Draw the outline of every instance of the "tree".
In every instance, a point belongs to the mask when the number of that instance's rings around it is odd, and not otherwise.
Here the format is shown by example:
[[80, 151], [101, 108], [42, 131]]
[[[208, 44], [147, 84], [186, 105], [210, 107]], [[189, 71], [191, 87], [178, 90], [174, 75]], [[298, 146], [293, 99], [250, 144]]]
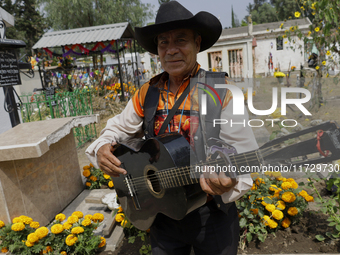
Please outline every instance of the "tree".
[[255, 22], [258, 24], [273, 22], [278, 21], [278, 19], [276, 11], [274, 7], [269, 3], [265, 3], [261, 5], [256, 9], [254, 8], [251, 13], [253, 22]]
[[300, 7], [297, 1], [295, 0], [270, 0], [271, 4], [273, 5], [276, 10], [277, 15], [277, 19], [280, 21], [282, 21], [286, 19], [289, 19], [289, 17], [294, 18], [294, 12], [298, 10], [299, 10]]
[[240, 25], [239, 21], [236, 15], [233, 10], [233, 5], [232, 7], [232, 15], [231, 13], [232, 19], [232, 28], [237, 27], [241, 26]]
[[44, 10], [52, 28], [55, 30], [62, 30], [76, 28], [124, 22], [128, 22], [133, 26], [142, 26], [149, 19], [153, 18], [152, 8], [152, 4], [144, 4], [139, 0], [122, 0], [118, 1], [96, 0], [39, 0], [44, 6]]
[[26, 53], [30, 54], [31, 48], [38, 40], [44, 32], [48, 27], [44, 18], [40, 13], [37, 4], [37, 0], [16, 0], [13, 4], [11, 0], [0, 0], [0, 6], [15, 17], [15, 26], [8, 28], [6, 33], [6, 37], [10, 39], [18, 39], [23, 40], [26, 44]]

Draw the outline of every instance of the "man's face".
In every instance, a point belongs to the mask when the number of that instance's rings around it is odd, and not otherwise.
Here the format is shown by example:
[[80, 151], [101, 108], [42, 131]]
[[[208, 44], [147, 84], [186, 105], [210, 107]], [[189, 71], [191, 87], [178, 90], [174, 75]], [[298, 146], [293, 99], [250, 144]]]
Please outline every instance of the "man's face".
[[200, 49], [201, 37], [195, 35], [194, 31], [189, 29], [176, 29], [160, 34], [157, 38], [158, 48], [158, 52], [163, 69], [168, 72], [170, 76], [174, 76], [183, 78], [191, 72], [196, 62], [196, 56]]

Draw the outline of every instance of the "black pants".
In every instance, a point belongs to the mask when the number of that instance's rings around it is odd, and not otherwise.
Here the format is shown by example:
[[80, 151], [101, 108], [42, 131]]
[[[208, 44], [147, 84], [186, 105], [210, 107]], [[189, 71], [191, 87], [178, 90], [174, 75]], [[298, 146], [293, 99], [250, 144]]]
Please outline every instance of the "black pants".
[[218, 209], [214, 200], [188, 214], [185, 218], [179, 221], [171, 219], [163, 214], [159, 214], [151, 228], [150, 234], [151, 238], [152, 252], [153, 255], [189, 255], [192, 247], [196, 255], [236, 255], [239, 241], [239, 224], [238, 215], [235, 203], [230, 207], [227, 215]]

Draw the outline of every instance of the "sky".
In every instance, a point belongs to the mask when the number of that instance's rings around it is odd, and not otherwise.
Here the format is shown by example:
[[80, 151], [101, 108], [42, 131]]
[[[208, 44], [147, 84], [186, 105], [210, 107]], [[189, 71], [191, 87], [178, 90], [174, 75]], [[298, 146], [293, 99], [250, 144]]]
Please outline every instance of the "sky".
[[[205, 11], [209, 12], [219, 18], [223, 28], [227, 27], [231, 27], [231, 10], [232, 6], [234, 11], [241, 24], [241, 20], [247, 15], [246, 7], [249, 3], [253, 3], [253, 0], [239, 0], [235, 1], [229, 0], [176, 0], [195, 15], [197, 13], [201, 11]], [[154, 11], [155, 17], [159, 7], [158, 0], [141, 0], [142, 3], [149, 3], [154, 5]]]

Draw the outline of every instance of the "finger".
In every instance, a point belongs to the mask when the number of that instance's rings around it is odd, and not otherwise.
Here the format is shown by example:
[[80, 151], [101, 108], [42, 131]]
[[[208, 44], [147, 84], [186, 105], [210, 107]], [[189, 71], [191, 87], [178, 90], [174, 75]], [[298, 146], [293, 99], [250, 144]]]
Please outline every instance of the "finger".
[[200, 177], [200, 185], [203, 191], [208, 194], [212, 195], [216, 195], [218, 194], [214, 192], [207, 183], [205, 178], [203, 174]]
[[98, 150], [97, 155], [97, 160], [101, 170], [105, 171], [108, 175], [116, 176], [120, 174], [124, 174], [128, 173], [124, 169], [119, 167], [121, 164], [120, 160], [112, 154], [111, 149], [112, 146], [109, 144], [105, 144]]
[[224, 193], [225, 192], [221, 186], [215, 182], [213, 184], [212, 179], [206, 179], [206, 182], [209, 186], [212, 191], [218, 195], [220, 195]]

